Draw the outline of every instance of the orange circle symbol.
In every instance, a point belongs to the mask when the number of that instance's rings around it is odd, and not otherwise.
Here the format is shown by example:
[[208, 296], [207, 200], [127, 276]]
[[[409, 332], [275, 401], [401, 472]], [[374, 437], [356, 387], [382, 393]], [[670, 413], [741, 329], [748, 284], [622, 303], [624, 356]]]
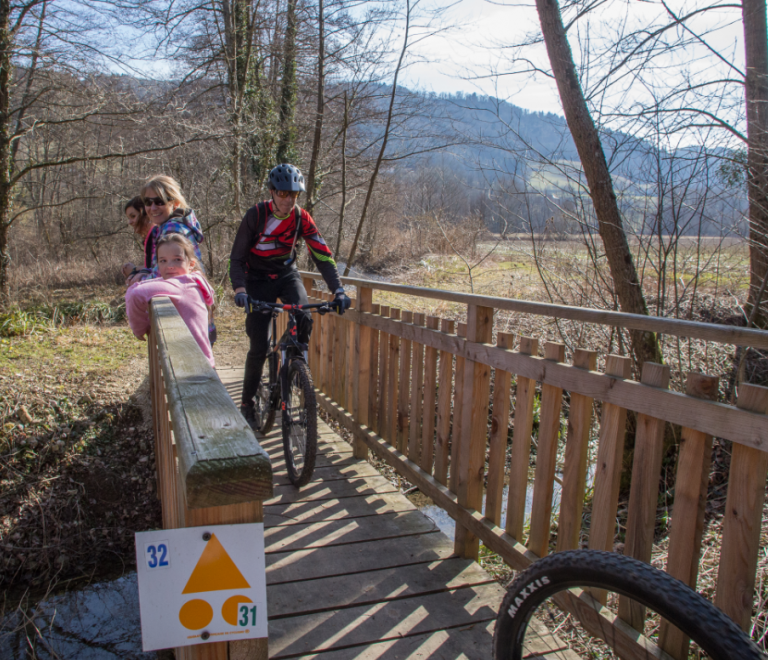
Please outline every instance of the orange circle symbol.
[[248, 597], [241, 595], [235, 595], [226, 600], [222, 607], [221, 613], [224, 620], [229, 624], [236, 627], [238, 623], [238, 607], [240, 603], [252, 603], [253, 601]]
[[213, 609], [209, 603], [200, 599], [193, 599], [184, 604], [181, 608], [179, 614], [179, 620], [184, 627], [190, 630], [198, 630], [204, 627], [210, 623], [213, 617]]

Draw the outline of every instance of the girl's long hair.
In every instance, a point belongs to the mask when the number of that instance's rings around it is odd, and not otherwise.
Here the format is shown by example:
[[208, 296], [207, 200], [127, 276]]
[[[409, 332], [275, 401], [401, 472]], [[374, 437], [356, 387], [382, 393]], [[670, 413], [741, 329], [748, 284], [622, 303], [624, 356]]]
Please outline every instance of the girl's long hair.
[[124, 206], [124, 213], [126, 213], [129, 208], [132, 208], [139, 213], [139, 218], [134, 226], [134, 233], [145, 236], [151, 226], [151, 222], [148, 216], [141, 196], [136, 196], [128, 201]]
[[175, 202], [180, 208], [185, 209], [189, 207], [182, 193], [180, 185], [175, 179], [166, 175], [155, 175], [148, 180], [140, 190], [142, 198], [146, 198], [148, 190], [152, 190], [165, 202]]

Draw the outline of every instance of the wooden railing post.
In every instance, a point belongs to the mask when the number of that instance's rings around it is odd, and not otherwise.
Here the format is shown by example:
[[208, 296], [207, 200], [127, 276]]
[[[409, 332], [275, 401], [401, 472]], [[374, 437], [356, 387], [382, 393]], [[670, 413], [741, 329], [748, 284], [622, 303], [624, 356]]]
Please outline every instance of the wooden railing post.
[[[356, 399], [355, 412], [360, 425], [369, 426], [369, 404], [371, 376], [372, 344], [372, 328], [362, 325], [357, 325], [356, 330], [358, 353], [358, 358], [356, 366], [356, 378], [355, 395]], [[372, 313], [372, 307], [373, 289], [366, 287], [357, 287], [356, 309], [362, 313]], [[354, 456], [363, 459], [368, 459], [368, 448], [361, 440], [354, 439]]]
[[[371, 344], [370, 367], [369, 373], [370, 377], [369, 382], [369, 386], [367, 426], [374, 430], [378, 410], [377, 406], [378, 396], [378, 361], [380, 334], [379, 330], [372, 328]], [[380, 304], [371, 304], [371, 314], [379, 316], [380, 312]]]
[[[712, 454], [712, 435], [683, 427], [678, 457], [678, 466], [675, 484], [675, 497], [670, 528], [667, 572], [695, 589], [697, 580], [707, 492]], [[677, 660], [683, 660], [688, 657], [689, 639], [678, 629], [662, 620], [660, 635], [660, 647]], [[716, 401], [719, 381], [717, 377], [696, 373], [689, 373], [686, 385], [686, 395]]]
[[[462, 425], [462, 417], [464, 394], [464, 376], [466, 359], [459, 353], [456, 358], [456, 365], [454, 383], [453, 401], [454, 407], [451, 434], [450, 472], [449, 485], [451, 492], [458, 493], [459, 463], [460, 459], [459, 454], [461, 445], [460, 440]], [[467, 338], [467, 324], [459, 322], [457, 326], [457, 336], [463, 339]]]
[[[437, 349], [426, 346], [424, 362], [424, 382], [422, 416], [422, 440], [421, 467], [428, 475], [432, 473], [434, 454], [434, 444], [436, 409], [437, 369]], [[427, 316], [427, 328], [437, 331], [440, 319], [433, 316]]]
[[[768, 472], [768, 453], [738, 444], [733, 444], [727, 497], [723, 523], [723, 533], [715, 603], [745, 631], [749, 632], [751, 623], [763, 508], [765, 497], [766, 476]], [[768, 388], [743, 383], [739, 388], [738, 407], [762, 414], [768, 413]]]
[[[530, 534], [527, 547], [539, 557], [545, 556], [548, 552], [550, 533], [553, 491], [560, 426], [560, 416], [562, 405], [562, 388], [543, 383], [539, 419], [539, 429], [533, 499], [532, 504]], [[554, 362], [562, 362], [565, 358], [565, 345], [548, 341], [545, 345], [545, 359]]]
[[[152, 329], [149, 339], [149, 353], [156, 437], [156, 459], [158, 474], [158, 491], [162, 503], [164, 528], [188, 527], [263, 522], [262, 502], [272, 496], [272, 471], [269, 457], [260, 445], [170, 300], [166, 298], [154, 298], [151, 304]], [[256, 639], [236, 642], [220, 642], [177, 648], [176, 658], [186, 660], [228, 660], [235, 658], [267, 659], [267, 639]]]
[[[480, 511], [482, 507], [483, 482], [486, 446], [488, 437], [487, 428], [490, 388], [490, 367], [484, 363], [467, 360], [464, 367], [464, 374], [461, 430], [459, 437], [459, 455], [457, 494], [459, 505]], [[467, 319], [467, 342], [490, 344], [492, 340], [493, 324], [493, 308], [469, 305]], [[457, 521], [454, 546], [456, 554], [466, 558], [477, 559], [479, 550], [479, 538]]]

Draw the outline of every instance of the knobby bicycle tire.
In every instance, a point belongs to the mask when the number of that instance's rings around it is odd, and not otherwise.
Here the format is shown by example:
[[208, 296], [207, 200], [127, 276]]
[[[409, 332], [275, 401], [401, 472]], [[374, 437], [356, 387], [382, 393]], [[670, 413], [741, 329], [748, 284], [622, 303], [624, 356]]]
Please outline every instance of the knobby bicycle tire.
[[[728, 617], [708, 600], [683, 583], [664, 572], [637, 560], [610, 552], [580, 550], [556, 553], [537, 561], [515, 579], [508, 589], [497, 618], [494, 636], [494, 660], [520, 660], [525, 656], [524, 645], [536, 643], [538, 635], [542, 641], [545, 636], [541, 622], [534, 622], [534, 611], [568, 589], [597, 588], [628, 597], [659, 615], [680, 629], [710, 657], [716, 660], [765, 660], [757, 645]], [[576, 658], [571, 651], [545, 655], [548, 658]], [[605, 631], [610, 635], [612, 628]]]
[[264, 435], [268, 434], [274, 425], [276, 414], [276, 410], [271, 399], [271, 394], [272, 384], [270, 381], [270, 370], [269, 365], [271, 356], [268, 356], [264, 363], [258, 389], [254, 400], [256, 420], [256, 426], [255, 430]]
[[[288, 382], [289, 401], [284, 402], [282, 425], [283, 443], [286, 467], [290, 482], [298, 488], [309, 482], [314, 470], [317, 448], [317, 406], [313, 383], [309, 369], [303, 360], [295, 359], [290, 362], [287, 376]], [[303, 433], [303, 447], [300, 441]]]

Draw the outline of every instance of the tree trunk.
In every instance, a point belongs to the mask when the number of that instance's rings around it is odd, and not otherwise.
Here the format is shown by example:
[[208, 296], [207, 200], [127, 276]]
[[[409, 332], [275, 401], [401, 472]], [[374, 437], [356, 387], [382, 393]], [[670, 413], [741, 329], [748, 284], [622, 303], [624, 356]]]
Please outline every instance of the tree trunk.
[[344, 271], [344, 276], [349, 275], [356, 253], [359, 240], [366, 217], [376, 180], [387, 146], [396, 95], [398, 77], [408, 45], [411, 7], [410, 0], [406, 0], [406, 17], [404, 39], [394, 76], [386, 124], [381, 146], [369, 184], [360, 219], [357, 226], [353, 242]]
[[346, 206], [347, 186], [346, 140], [347, 141], [349, 106], [346, 89], [344, 92], [344, 113], [342, 133], [341, 156], [341, 203], [337, 235], [336, 246], [334, 254], [339, 256], [343, 234], [343, 230]]
[[[628, 244], [600, 137], [590, 114], [580, 86], [557, 0], [535, 0], [544, 40], [568, 125], [579, 154], [598, 222], [598, 229], [604, 245], [615, 289], [622, 312], [647, 315], [648, 310]], [[662, 362], [661, 352], [655, 333], [634, 330], [630, 332], [633, 353], [640, 373], [645, 361]]]
[[278, 144], [276, 158], [278, 163], [293, 163], [296, 155], [295, 151], [296, 133], [294, 119], [297, 89], [296, 76], [296, 53], [295, 42], [297, 29], [296, 20], [296, 0], [288, 0], [287, 7], [287, 20], [284, 47], [281, 98], [279, 113], [280, 138]]
[[[747, 110], [747, 123], [748, 145], [747, 174], [749, 210], [750, 264], [750, 286], [748, 298], [749, 313], [755, 320], [755, 325], [765, 327], [765, 315], [760, 308], [758, 293], [768, 271], [768, 42], [765, 0], [742, 0], [746, 69], [745, 91]], [[750, 309], [758, 305], [757, 313], [753, 316]]]
[[10, 303], [10, 265], [9, 238], [12, 208], [11, 185], [10, 105], [12, 74], [12, 36], [9, 23], [11, 9], [9, 0], [0, 0], [0, 310]]
[[306, 209], [311, 214], [313, 210], [316, 188], [320, 188], [316, 182], [316, 176], [318, 165], [322, 133], [324, 110], [324, 53], [325, 49], [324, 34], [324, 9], [323, 0], [318, 0], [318, 68], [317, 91], [317, 103], [315, 127], [310, 165], [307, 180], [307, 198]]

